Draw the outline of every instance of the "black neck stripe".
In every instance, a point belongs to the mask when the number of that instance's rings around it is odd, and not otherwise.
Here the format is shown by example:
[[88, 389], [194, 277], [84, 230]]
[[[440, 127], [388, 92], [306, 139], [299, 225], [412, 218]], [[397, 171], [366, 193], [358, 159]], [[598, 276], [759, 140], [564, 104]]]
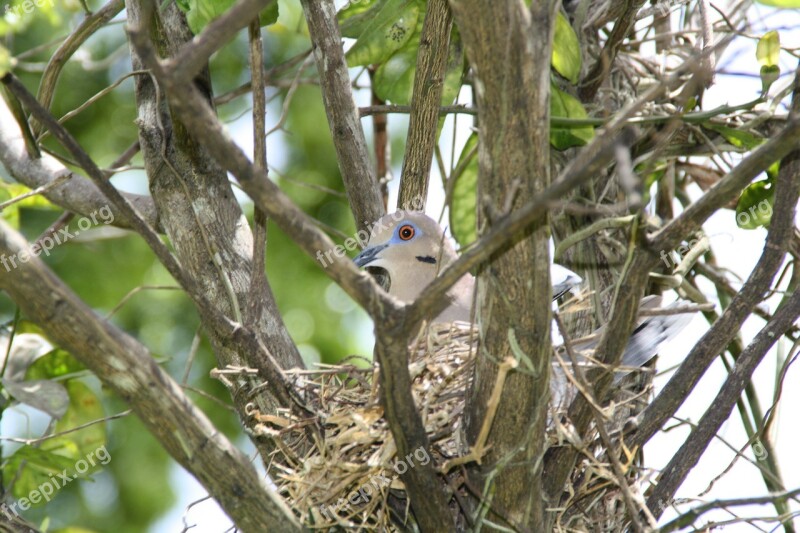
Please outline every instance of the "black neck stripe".
[[437, 262], [435, 258], [431, 256], [416, 256], [416, 259], [421, 262], [427, 263], [434, 264]]

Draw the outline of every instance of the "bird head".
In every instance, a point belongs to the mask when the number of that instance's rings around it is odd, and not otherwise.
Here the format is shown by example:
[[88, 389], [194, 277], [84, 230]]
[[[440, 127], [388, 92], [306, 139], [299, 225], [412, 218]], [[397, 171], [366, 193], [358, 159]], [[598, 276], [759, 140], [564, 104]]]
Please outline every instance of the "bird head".
[[455, 250], [446, 238], [442, 229], [435, 221], [421, 212], [398, 211], [384, 216], [373, 225], [367, 246], [354, 260], [357, 266], [369, 269], [379, 269], [385, 272], [388, 277], [388, 292], [404, 302], [413, 301], [427, 284], [431, 282], [444, 267], [456, 258]]

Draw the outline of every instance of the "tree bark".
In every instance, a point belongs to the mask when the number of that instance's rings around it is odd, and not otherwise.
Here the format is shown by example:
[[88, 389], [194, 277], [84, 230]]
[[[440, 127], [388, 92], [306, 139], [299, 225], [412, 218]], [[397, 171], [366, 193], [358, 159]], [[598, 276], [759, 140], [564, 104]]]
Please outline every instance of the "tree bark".
[[[258, 293], [251, 293], [253, 258], [253, 234], [229, 184], [226, 173], [206, 150], [192, 138], [183, 123], [174, 116], [168, 101], [149, 77], [138, 77], [135, 85], [138, 113], [139, 136], [152, 194], [164, 228], [184, 269], [200, 286], [217, 310], [238, 323], [243, 323], [245, 314], [260, 317], [250, 326], [282, 368], [303, 367], [303, 362], [284, 325], [267, 280], [254, 285]], [[130, 25], [148, 29], [150, 37], [162, 56], [171, 56], [192, 39], [183, 15], [173, 3], [160, 14], [146, 19], [138, 1], [128, 1], [127, 9]], [[248, 354], [239, 353], [205, 323], [206, 329], [220, 366], [261, 366], [249, 363], [248, 357], [257, 357], [257, 353]], [[281, 404], [276, 399], [279, 395], [266, 389], [256, 399], [262, 412], [272, 412]], [[232, 391], [239, 415], [245, 417], [247, 403], [251, 401], [249, 387], [241, 386]], [[210, 79], [206, 68], [193, 81], [207, 100], [211, 101]], [[269, 462], [270, 443], [256, 440], [264, 461]], [[133, 69], [145, 69], [135, 49], [131, 47]], [[256, 303], [262, 309], [247, 311], [250, 303]]]
[[[487, 412], [489, 400], [498, 371], [498, 362], [511, 355], [521, 363], [516, 370], [508, 375], [489, 437], [490, 448], [479, 468], [472, 472], [473, 483], [482, 490], [493, 520], [508, 527], [543, 530], [544, 508], [541, 487], [541, 470], [548, 399], [551, 349], [550, 336], [550, 293], [548, 231], [545, 223], [515, 235], [510, 246], [497, 253], [481, 270], [478, 281], [480, 343], [472, 389], [469, 393], [465, 427], [469, 443], [474, 443]], [[487, 230], [500, 215], [520, 207], [549, 185], [549, 97], [551, 38], [557, 2], [533, 2], [529, 11], [522, 2], [505, 1], [491, 4], [491, 15], [484, 1], [452, 1], [451, 6], [476, 78], [475, 84], [479, 114], [479, 167], [478, 210], [479, 232]], [[518, 345], [512, 350], [511, 339]]]

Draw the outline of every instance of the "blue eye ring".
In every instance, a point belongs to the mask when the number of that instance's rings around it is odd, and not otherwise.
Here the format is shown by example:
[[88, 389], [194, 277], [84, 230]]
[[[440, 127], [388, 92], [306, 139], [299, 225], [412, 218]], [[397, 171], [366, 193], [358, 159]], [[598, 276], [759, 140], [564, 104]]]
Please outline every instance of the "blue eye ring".
[[404, 241], [408, 241], [414, 238], [416, 231], [415, 227], [410, 224], [405, 224], [400, 226], [398, 230], [397, 234], [400, 240]]

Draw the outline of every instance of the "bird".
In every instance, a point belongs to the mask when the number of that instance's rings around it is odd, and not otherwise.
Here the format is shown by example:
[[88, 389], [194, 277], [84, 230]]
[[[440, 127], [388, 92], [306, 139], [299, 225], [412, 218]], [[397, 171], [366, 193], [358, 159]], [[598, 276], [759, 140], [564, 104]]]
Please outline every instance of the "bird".
[[[372, 226], [366, 246], [353, 260], [357, 266], [368, 269], [377, 269], [388, 278], [386, 288], [389, 294], [406, 303], [412, 303], [428, 285], [459, 256], [440, 225], [422, 212], [400, 210], [383, 216]], [[615, 383], [633, 369], [641, 367], [655, 356], [661, 343], [675, 337], [693, 317], [686, 313], [644, 317], [640, 318], [630, 337], [621, 359], [621, 366], [615, 374]], [[467, 273], [447, 293], [450, 303], [431, 322], [471, 322], [475, 277]], [[583, 281], [579, 275], [558, 264], [551, 264], [551, 276], [553, 301], [575, 288]], [[571, 344], [576, 353], [585, 353], [594, 349], [604, 328], [602, 327], [585, 338]], [[662, 296], [653, 295], [644, 297], [639, 308], [656, 308], [662, 305]], [[555, 344], [556, 353], [564, 353], [564, 346]], [[666, 307], [676, 306], [677, 302]]]

